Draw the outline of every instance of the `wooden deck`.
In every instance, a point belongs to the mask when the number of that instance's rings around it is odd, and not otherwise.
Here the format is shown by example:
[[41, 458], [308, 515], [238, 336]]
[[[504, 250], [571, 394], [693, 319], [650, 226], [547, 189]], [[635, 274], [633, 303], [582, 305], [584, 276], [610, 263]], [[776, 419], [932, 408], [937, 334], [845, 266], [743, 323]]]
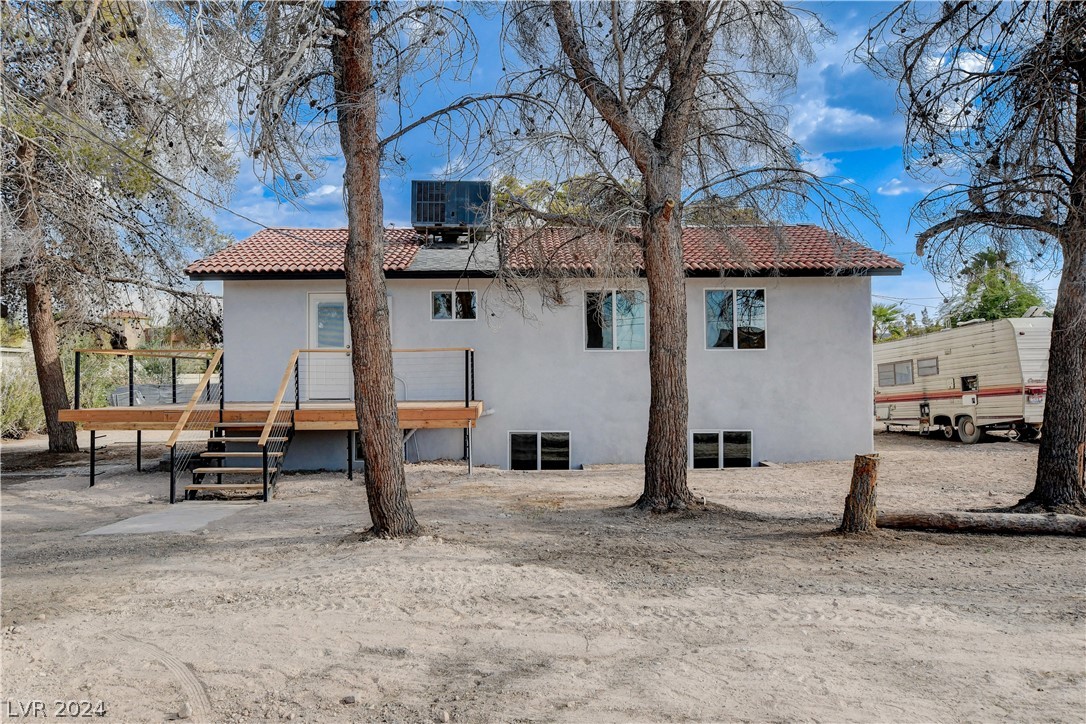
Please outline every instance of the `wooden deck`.
[[[118, 430], [173, 430], [185, 408], [185, 404], [170, 405], [124, 406], [60, 411], [60, 421], [80, 423], [85, 428], [99, 431]], [[400, 401], [398, 405], [399, 428], [404, 429], [474, 428], [484, 409], [483, 401], [473, 401], [467, 406], [461, 401]], [[294, 415], [295, 429], [302, 431], [344, 431], [357, 429], [354, 405], [351, 401], [303, 402]], [[227, 402], [223, 414], [223, 422], [253, 423], [255, 427], [264, 425], [272, 406], [270, 402]], [[189, 429], [201, 429], [190, 422]], [[203, 409], [212, 403], [201, 403]], [[284, 405], [284, 411], [292, 407]]]

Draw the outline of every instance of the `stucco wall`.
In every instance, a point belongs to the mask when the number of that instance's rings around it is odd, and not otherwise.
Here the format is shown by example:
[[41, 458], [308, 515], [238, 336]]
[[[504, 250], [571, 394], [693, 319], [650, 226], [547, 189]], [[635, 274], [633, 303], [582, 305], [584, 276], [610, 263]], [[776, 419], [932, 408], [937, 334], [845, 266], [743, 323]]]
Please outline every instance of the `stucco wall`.
[[[755, 460], [791, 461], [846, 458], [872, 449], [871, 407], [870, 280], [862, 277], [835, 278], [693, 279], [688, 281], [690, 429], [751, 429]], [[492, 413], [482, 418], [472, 440], [476, 463], [507, 467], [509, 431], [570, 431], [572, 465], [642, 461], [650, 395], [647, 351], [609, 352], [584, 350], [584, 285], [569, 288], [565, 306], [544, 310], [534, 292], [527, 293], [528, 318], [506, 304], [487, 280], [390, 280], [394, 347], [472, 347], [476, 349], [476, 395]], [[226, 384], [227, 400], [268, 400], [274, 394], [291, 350], [307, 345], [307, 293], [343, 291], [343, 281], [224, 282], [224, 331], [227, 351]], [[705, 350], [703, 291], [708, 288], [765, 288], [767, 311], [767, 348], [763, 350]], [[290, 451], [290, 468], [331, 468], [345, 465], [345, 438], [338, 434], [298, 436]], [[476, 321], [439, 322], [430, 320], [430, 291], [454, 288], [480, 291], [480, 318]], [[461, 430], [422, 430], [408, 452], [426, 459], [461, 456]]]

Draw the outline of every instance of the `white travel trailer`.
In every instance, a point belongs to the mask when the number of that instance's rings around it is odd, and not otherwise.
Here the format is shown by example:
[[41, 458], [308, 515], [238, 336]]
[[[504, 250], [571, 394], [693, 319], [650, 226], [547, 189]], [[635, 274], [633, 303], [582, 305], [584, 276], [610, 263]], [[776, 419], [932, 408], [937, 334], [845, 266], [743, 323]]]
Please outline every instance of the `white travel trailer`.
[[939, 428], [948, 439], [956, 434], [963, 443], [974, 443], [980, 440], [986, 430], [1010, 430], [1028, 439], [1037, 438], [1042, 424], [1047, 384], [1048, 356], [1052, 325], [1051, 318], [1037, 317], [967, 322], [952, 329], [874, 345], [875, 381], [874, 399], [876, 419], [890, 426], [918, 427], [922, 435]]

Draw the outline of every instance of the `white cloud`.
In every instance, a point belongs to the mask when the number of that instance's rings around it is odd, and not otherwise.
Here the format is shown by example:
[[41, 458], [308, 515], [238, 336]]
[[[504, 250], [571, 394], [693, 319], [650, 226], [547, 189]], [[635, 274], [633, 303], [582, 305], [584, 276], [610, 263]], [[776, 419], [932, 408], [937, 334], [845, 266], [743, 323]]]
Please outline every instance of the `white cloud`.
[[922, 185], [916, 185], [905, 182], [895, 176], [889, 181], [877, 187], [877, 193], [884, 196], [898, 196], [906, 194], [919, 194], [926, 193], [928, 188]]
[[308, 193], [305, 197], [307, 199], [318, 199], [326, 197], [338, 197], [342, 196], [342, 185], [325, 184]]
[[800, 160], [801, 166], [806, 170], [818, 176], [823, 177], [834, 175], [836, 173], [839, 161], [821, 154], [802, 154]]

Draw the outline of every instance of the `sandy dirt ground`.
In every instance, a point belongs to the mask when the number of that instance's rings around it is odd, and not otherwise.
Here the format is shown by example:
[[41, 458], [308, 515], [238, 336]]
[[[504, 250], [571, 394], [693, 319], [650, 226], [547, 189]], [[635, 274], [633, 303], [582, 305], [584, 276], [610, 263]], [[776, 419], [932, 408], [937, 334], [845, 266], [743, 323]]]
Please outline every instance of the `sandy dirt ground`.
[[[104, 703], [109, 721], [159, 721], [187, 713], [193, 721], [754, 721], [1085, 721], [1086, 712], [1086, 556], [1081, 539], [888, 532], [857, 540], [827, 534], [838, 522], [850, 475], [850, 463], [814, 463], [690, 474], [694, 493], [729, 508], [668, 517], [646, 517], [624, 509], [641, 487], [638, 467], [612, 467], [557, 474], [514, 473], [435, 464], [409, 466], [411, 498], [426, 533], [413, 540], [359, 542], [357, 533], [369, 525], [363, 488], [336, 474], [286, 476], [273, 503], [240, 505], [238, 512], [193, 533], [83, 537], [83, 532], [139, 514], [166, 509], [167, 473], [135, 473], [130, 447], [114, 442], [98, 486], [87, 490], [77, 458], [62, 469], [35, 471], [34, 442], [4, 447], [2, 526], [2, 718], [22, 702], [83, 700]], [[896, 433], [877, 435], [880, 510], [982, 508], [1012, 504], [1031, 488], [1036, 446], [995, 441], [972, 446]]]

